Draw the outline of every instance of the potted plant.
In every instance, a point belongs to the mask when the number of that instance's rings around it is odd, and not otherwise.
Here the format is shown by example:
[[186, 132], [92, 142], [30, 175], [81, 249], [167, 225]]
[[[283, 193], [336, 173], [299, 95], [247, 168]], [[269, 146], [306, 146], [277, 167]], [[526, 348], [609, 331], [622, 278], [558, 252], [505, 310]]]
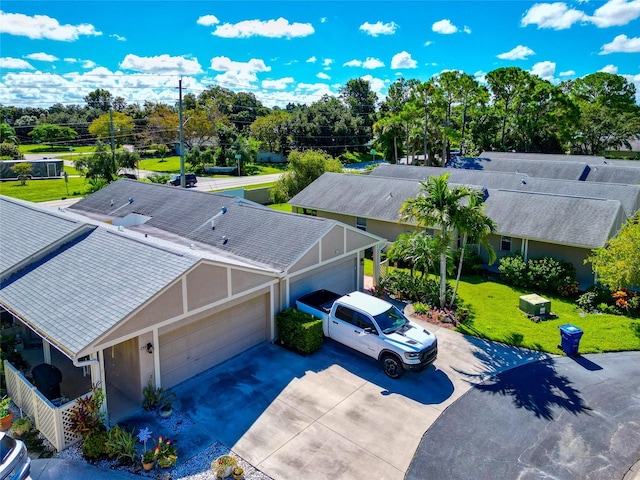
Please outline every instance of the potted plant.
[[237, 466], [235, 467], [234, 467], [231, 473], [232, 478], [235, 480], [242, 480], [244, 476], [244, 470], [241, 466]]
[[151, 470], [153, 468], [155, 461], [155, 455], [154, 450], [146, 450], [142, 456], [142, 465], [144, 470], [147, 471]]
[[169, 439], [164, 440], [162, 436], [158, 437], [158, 442], [154, 450], [154, 455], [157, 462], [160, 467], [165, 468], [171, 467], [175, 465], [177, 460], [177, 450], [173, 442]]
[[27, 417], [18, 418], [11, 426], [11, 431], [17, 438], [22, 437], [26, 433], [30, 431], [33, 425], [31, 419]]
[[160, 401], [159, 415], [163, 418], [169, 418], [172, 413], [172, 406], [175, 399], [175, 394], [173, 393], [163, 392], [161, 396]]
[[238, 466], [237, 461], [235, 458], [229, 455], [222, 455], [214, 460], [211, 465], [211, 467], [216, 473], [219, 478], [225, 478], [231, 475], [233, 469]]
[[5, 395], [0, 401], [0, 431], [7, 431], [11, 426], [13, 421], [14, 413], [10, 410], [11, 398]]

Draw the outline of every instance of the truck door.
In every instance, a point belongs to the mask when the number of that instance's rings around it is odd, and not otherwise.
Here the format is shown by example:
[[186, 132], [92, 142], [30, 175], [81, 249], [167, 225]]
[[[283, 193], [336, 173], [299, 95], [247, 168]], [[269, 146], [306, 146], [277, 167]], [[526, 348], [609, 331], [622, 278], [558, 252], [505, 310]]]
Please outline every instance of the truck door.
[[339, 342], [372, 357], [377, 358], [379, 349], [379, 335], [372, 321], [365, 315], [345, 306], [340, 305], [336, 308], [335, 315], [330, 317], [330, 337]]

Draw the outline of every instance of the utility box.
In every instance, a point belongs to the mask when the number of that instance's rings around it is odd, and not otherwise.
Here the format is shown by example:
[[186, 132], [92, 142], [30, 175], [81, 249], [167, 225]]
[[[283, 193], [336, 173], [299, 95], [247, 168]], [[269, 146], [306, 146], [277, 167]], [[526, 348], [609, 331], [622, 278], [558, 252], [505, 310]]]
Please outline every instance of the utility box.
[[536, 294], [530, 294], [528, 295], [524, 295], [519, 297], [519, 308], [524, 312], [530, 315], [539, 316], [548, 316], [551, 310], [551, 304], [550, 300], [548, 300]]

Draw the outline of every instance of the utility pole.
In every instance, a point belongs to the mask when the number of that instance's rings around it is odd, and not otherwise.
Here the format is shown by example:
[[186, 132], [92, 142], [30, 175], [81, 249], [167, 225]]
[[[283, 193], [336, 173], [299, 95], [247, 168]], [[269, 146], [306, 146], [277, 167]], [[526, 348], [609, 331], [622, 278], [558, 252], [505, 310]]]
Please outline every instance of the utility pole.
[[182, 77], [179, 80], [179, 138], [180, 160], [180, 184], [181, 188], [186, 188], [185, 170], [184, 153], [184, 133], [183, 116], [182, 93]]
[[111, 146], [112, 160], [114, 167], [115, 165], [115, 145], [114, 132], [113, 121], [112, 108], [110, 108], [109, 111], [109, 118], [110, 134]]

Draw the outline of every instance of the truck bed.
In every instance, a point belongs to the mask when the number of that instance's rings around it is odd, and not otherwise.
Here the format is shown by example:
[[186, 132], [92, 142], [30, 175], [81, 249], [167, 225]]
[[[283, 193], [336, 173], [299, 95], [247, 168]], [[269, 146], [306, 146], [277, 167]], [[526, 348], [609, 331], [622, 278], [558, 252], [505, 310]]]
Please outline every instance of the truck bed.
[[297, 302], [302, 303], [327, 314], [329, 313], [334, 302], [343, 295], [328, 290], [322, 289], [303, 296], [298, 299]]

